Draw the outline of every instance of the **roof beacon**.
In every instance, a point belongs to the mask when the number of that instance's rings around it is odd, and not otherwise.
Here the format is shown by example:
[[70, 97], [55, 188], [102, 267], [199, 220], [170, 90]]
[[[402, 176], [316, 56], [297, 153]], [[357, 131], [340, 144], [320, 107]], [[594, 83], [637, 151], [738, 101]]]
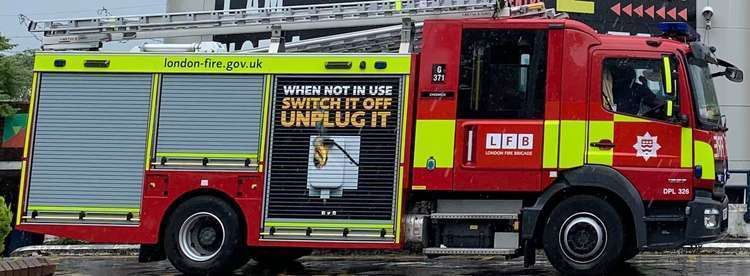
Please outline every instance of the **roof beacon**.
[[700, 36], [695, 29], [692, 28], [688, 23], [684, 22], [663, 22], [658, 24], [659, 29], [662, 31], [661, 37], [667, 38], [687, 43], [691, 42], [700, 41]]

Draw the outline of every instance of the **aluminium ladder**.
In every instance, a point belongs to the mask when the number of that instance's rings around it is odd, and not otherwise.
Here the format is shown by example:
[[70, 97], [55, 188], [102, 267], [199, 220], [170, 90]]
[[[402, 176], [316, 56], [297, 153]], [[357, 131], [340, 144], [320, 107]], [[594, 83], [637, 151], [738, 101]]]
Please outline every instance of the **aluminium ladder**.
[[[419, 29], [423, 20], [435, 18], [466, 18], [517, 17], [536, 15], [555, 15], [554, 10], [545, 10], [542, 3], [506, 8], [504, 0], [382, 0], [377, 1], [331, 4], [303, 5], [297, 6], [245, 9], [154, 14], [149, 15], [115, 16], [57, 20], [32, 21], [28, 27], [29, 32], [43, 32], [42, 50], [98, 50], [104, 42], [173, 37], [254, 33], [272, 33], [271, 45], [263, 50], [273, 52], [284, 51], [283, 31], [326, 29], [352, 27], [374, 27], [403, 24], [399, 26], [379, 28], [289, 44], [293, 50], [312, 50], [351, 51], [362, 49], [367, 51], [392, 50], [396, 44], [400, 50], [411, 47], [409, 42], [419, 38], [414, 26]], [[368, 45], [367, 40], [378, 43]], [[408, 41], [403, 36], [410, 37]]]

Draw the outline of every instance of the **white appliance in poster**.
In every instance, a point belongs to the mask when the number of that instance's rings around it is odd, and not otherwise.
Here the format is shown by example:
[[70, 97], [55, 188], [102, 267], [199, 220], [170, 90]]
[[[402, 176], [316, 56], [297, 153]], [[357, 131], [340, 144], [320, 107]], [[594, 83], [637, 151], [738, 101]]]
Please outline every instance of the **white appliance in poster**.
[[310, 138], [307, 177], [307, 187], [309, 196], [316, 197], [323, 199], [328, 199], [332, 197], [343, 197], [343, 190], [356, 190], [358, 181], [361, 137], [357, 136], [311, 136]]

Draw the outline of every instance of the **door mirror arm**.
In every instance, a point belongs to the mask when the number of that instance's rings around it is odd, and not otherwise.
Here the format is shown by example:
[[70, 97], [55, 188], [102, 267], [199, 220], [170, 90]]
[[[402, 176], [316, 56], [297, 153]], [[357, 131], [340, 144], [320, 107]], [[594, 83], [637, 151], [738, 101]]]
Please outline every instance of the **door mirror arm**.
[[688, 127], [689, 125], [689, 119], [687, 115], [682, 113], [677, 113], [676, 115], [672, 117], [670, 121], [673, 123], [678, 124], [684, 127]]

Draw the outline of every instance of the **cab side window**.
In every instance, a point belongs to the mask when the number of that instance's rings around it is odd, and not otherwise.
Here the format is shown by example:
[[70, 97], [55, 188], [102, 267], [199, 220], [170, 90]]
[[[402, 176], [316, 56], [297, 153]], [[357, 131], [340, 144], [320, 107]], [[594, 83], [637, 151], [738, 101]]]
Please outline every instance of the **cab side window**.
[[605, 109], [614, 112], [644, 118], [666, 121], [671, 117], [673, 103], [677, 102], [677, 94], [673, 88], [669, 87], [665, 79], [665, 69], [663, 60], [613, 58], [604, 60], [602, 76], [602, 101]]
[[547, 58], [547, 30], [463, 30], [462, 45], [460, 64], [460, 73], [458, 97], [458, 117], [464, 119], [541, 119], [544, 115], [544, 105]]

